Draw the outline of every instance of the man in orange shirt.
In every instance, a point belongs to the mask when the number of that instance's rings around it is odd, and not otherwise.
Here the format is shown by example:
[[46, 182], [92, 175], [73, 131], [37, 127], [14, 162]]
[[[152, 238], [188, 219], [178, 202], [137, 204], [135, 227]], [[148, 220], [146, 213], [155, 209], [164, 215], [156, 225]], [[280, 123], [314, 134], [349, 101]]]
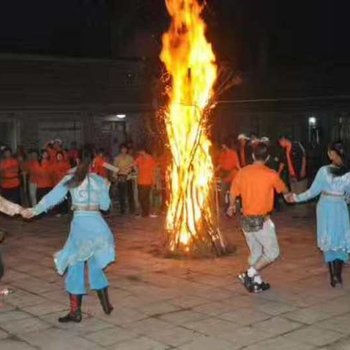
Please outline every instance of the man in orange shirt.
[[236, 151], [230, 148], [229, 147], [229, 142], [223, 142], [221, 145], [221, 150], [218, 159], [218, 165], [216, 171], [219, 175], [221, 179], [221, 203], [224, 207], [226, 202], [228, 205], [228, 201], [225, 200], [227, 194], [229, 194], [230, 189], [232, 181], [240, 168], [239, 159]]
[[150, 213], [150, 193], [153, 186], [155, 182], [155, 175], [156, 163], [152, 156], [143, 148], [139, 151], [139, 155], [136, 159], [134, 165], [138, 171], [138, 196], [141, 208], [141, 215], [144, 217], [149, 217]]
[[2, 196], [6, 199], [16, 204], [20, 204], [20, 165], [17, 159], [13, 157], [12, 152], [10, 148], [5, 148], [3, 151], [3, 158], [0, 164], [1, 189]]
[[260, 142], [255, 145], [253, 152], [253, 157], [254, 163], [242, 169], [233, 180], [231, 192], [231, 204], [227, 215], [232, 215], [235, 210], [234, 204], [237, 197], [241, 196], [243, 213], [241, 220], [242, 229], [246, 239], [247, 244], [250, 250], [249, 267], [246, 272], [240, 274], [238, 277], [249, 292], [260, 292], [271, 288], [268, 283], [263, 282], [259, 272], [278, 258], [279, 254], [279, 248], [274, 225], [270, 217], [274, 203], [274, 192], [288, 194], [288, 189], [277, 173], [265, 165], [269, 158], [268, 149], [267, 145]]

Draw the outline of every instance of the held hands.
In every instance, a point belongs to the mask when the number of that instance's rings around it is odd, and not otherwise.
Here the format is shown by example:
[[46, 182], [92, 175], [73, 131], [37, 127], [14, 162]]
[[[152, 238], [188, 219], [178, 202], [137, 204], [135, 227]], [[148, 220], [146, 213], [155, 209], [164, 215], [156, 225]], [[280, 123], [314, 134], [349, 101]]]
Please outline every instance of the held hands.
[[20, 213], [21, 216], [25, 219], [30, 219], [34, 217], [35, 216], [34, 212], [32, 208], [27, 208], [29, 209], [23, 209]]
[[227, 209], [226, 214], [227, 216], [231, 217], [236, 214], [236, 206], [231, 206]]
[[292, 204], [297, 202], [296, 199], [296, 194], [289, 192], [291, 193], [284, 194], [284, 198], [286, 202]]

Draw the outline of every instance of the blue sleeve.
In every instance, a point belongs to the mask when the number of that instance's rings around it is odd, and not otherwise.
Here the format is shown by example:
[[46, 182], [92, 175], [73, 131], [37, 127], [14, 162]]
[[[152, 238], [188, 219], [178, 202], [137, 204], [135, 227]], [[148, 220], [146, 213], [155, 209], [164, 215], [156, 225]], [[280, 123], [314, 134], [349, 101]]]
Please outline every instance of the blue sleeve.
[[111, 198], [110, 200], [109, 190], [110, 186], [108, 182], [106, 180], [102, 179], [101, 180], [101, 186], [100, 197], [100, 201], [99, 205], [101, 210], [106, 211], [110, 208], [111, 204]]
[[33, 208], [35, 215], [38, 215], [44, 212], [46, 212], [60, 203], [65, 199], [68, 191], [68, 187], [65, 183], [69, 180], [70, 176], [66, 176], [46, 195], [45, 195], [39, 203]]
[[310, 188], [306, 191], [296, 196], [296, 201], [299, 202], [304, 202], [316, 197], [322, 192], [324, 185], [325, 176], [326, 168], [321, 168], [318, 172]]

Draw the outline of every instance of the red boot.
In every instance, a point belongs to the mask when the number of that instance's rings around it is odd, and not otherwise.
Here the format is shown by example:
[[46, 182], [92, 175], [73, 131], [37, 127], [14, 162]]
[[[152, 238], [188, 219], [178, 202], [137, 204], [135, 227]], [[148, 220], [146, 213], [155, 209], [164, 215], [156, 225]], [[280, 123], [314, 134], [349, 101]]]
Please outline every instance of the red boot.
[[75, 322], [77, 323], [81, 322], [82, 318], [81, 310], [82, 296], [83, 295], [79, 295], [69, 294], [70, 302], [70, 311], [66, 316], [62, 317], [61, 317], [57, 320], [61, 323]]

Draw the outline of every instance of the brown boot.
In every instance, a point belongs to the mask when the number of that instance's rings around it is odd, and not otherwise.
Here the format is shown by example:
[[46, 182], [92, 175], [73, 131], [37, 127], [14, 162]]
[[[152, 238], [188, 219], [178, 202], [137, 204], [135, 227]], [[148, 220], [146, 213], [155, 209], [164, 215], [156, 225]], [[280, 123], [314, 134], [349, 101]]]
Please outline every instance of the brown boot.
[[98, 290], [97, 291], [98, 296], [102, 307], [105, 314], [109, 315], [113, 310], [113, 306], [110, 304], [109, 299], [108, 293], [108, 289], [106, 286], [106, 288]]

